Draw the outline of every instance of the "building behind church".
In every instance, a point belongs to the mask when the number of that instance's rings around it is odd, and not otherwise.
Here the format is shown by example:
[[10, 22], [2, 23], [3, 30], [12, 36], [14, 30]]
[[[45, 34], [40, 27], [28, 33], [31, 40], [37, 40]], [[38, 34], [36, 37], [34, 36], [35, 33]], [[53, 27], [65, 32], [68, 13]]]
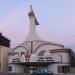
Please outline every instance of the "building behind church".
[[10, 47], [10, 40], [3, 36], [1, 32], [0, 35], [0, 71], [3, 72], [7, 72], [8, 70], [8, 52], [12, 51]]

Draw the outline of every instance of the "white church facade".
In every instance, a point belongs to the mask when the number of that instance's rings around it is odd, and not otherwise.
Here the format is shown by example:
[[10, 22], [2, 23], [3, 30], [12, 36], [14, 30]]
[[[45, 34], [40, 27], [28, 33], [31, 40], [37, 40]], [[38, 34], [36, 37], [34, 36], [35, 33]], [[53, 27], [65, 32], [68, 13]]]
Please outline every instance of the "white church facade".
[[32, 6], [30, 6], [30, 10], [28, 14], [30, 22], [30, 30], [28, 35], [25, 41], [21, 44], [15, 48], [14, 48], [13, 52], [9, 52], [8, 55], [8, 60], [9, 72], [15, 72], [19, 73], [30, 72], [32, 68], [37, 69], [48, 69], [46, 70], [51, 71], [56, 74], [61, 73], [69, 73], [70, 71], [70, 65], [71, 67], [70, 58], [70, 49], [65, 48], [62, 44], [55, 43], [47, 41], [42, 40], [37, 34], [36, 30], [36, 26], [40, 25], [39, 24], [35, 16], [34, 12], [32, 8]]

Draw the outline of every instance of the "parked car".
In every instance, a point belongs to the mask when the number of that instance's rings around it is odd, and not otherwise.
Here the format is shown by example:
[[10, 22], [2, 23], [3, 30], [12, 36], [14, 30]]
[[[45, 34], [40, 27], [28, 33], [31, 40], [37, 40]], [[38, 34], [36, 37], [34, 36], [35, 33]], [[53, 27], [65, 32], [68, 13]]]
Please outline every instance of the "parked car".
[[47, 69], [41, 69], [39, 70], [32, 70], [32, 73], [30, 74], [35, 75], [53, 75], [53, 72], [50, 71], [49, 73]]

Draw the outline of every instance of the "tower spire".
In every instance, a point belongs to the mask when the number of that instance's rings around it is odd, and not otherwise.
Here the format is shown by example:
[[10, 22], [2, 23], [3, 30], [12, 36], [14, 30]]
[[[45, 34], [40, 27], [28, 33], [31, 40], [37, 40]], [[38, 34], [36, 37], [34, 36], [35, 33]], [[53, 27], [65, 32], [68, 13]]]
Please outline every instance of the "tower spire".
[[40, 40], [40, 39], [37, 34], [36, 31], [36, 25], [40, 25], [39, 24], [36, 18], [33, 10], [32, 5], [30, 5], [30, 11], [28, 13], [29, 18], [30, 22], [30, 28], [29, 33], [26, 40], [27, 41]]
[[30, 19], [30, 23], [31, 21], [32, 16], [34, 19], [33, 18], [33, 22], [35, 25], [39, 25], [39, 24], [36, 18], [33, 10], [32, 5], [30, 5], [30, 10], [28, 14], [28, 15]]
[[33, 12], [32, 5], [30, 5], [30, 12]]

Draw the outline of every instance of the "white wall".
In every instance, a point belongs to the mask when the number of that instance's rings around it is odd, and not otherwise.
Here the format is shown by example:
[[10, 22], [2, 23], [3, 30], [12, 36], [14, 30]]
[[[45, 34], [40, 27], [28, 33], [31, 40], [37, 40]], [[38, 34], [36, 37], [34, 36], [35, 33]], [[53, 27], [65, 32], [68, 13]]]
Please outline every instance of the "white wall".
[[68, 52], [61, 52], [57, 53], [53, 53], [54, 56], [55, 54], [60, 56], [62, 64], [63, 63], [70, 63], [70, 57]]
[[23, 47], [18, 47], [13, 51], [16, 52], [21, 52], [19, 53], [24, 52], [27, 50]]
[[8, 65], [11, 66], [12, 66], [12, 71], [9, 72], [20, 73], [22, 73], [20, 72], [24, 73], [24, 69], [25, 67], [21, 65], [13, 64]]
[[2, 51], [1, 55], [2, 53], [1, 60], [1, 72], [4, 72], [8, 71], [8, 52], [11, 52], [12, 50], [12, 49], [7, 47], [1, 46], [0, 47], [1, 49], [0, 50], [2, 50]]
[[56, 74], [57, 72], [57, 64], [52, 64], [48, 66], [48, 71], [51, 71]]
[[48, 54], [50, 50], [57, 49], [63, 49], [63, 47], [54, 45], [46, 44], [48, 45], [43, 45], [39, 47], [35, 53], [38, 55], [39, 52], [43, 50], [46, 50]]

